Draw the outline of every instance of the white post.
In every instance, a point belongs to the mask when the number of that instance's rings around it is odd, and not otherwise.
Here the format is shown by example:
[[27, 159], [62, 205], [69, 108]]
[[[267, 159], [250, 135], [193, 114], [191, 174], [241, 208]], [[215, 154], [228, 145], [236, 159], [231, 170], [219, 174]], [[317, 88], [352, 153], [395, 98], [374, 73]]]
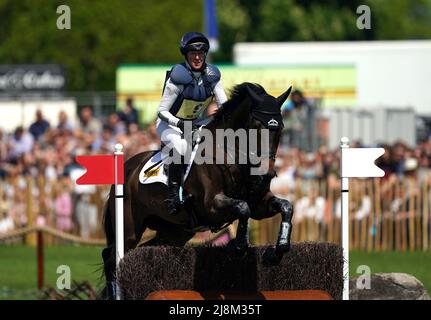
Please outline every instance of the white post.
[[[116, 144], [115, 147], [114, 157], [115, 169], [114, 174], [115, 172], [115, 224], [116, 246], [116, 270], [118, 270], [120, 261], [124, 255], [124, 237], [123, 196], [123, 184], [118, 184], [118, 156], [123, 155], [122, 148], [124, 147], [120, 144]], [[116, 292], [116, 299], [121, 301], [121, 291], [117, 281]]]
[[349, 148], [349, 141], [347, 137], [342, 137], [340, 146], [341, 150], [340, 158], [341, 182], [341, 211], [342, 233], [342, 240], [343, 260], [344, 258], [343, 267], [343, 275], [344, 279], [343, 288], [343, 300], [349, 300], [349, 205], [348, 207], [349, 199], [349, 189], [348, 178], [345, 178], [343, 174], [342, 165], [343, 149]]

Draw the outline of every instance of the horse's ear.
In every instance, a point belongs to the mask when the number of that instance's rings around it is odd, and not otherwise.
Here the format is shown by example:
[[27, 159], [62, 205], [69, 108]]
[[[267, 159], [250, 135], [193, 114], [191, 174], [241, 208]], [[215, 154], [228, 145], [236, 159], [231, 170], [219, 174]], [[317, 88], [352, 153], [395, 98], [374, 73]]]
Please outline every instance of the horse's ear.
[[276, 99], [279, 106], [281, 108], [283, 104], [286, 100], [290, 94], [292, 89], [292, 86], [290, 86], [287, 90], [287, 91], [282, 94], [278, 97]]
[[249, 95], [254, 102], [259, 105], [260, 104], [263, 102], [263, 98], [259, 97], [254, 90], [251, 89], [249, 85], [246, 85], [247, 90]]

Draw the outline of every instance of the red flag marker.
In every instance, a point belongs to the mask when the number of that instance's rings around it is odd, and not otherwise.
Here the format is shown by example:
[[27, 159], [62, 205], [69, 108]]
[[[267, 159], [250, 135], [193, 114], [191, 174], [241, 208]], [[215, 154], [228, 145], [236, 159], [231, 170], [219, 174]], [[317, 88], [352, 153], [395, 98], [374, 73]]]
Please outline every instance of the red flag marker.
[[[120, 262], [124, 255], [124, 194], [123, 190], [124, 180], [124, 173], [123, 146], [120, 144], [116, 144], [114, 148], [114, 155], [106, 155], [80, 156], [76, 157], [76, 161], [87, 170], [83, 175], [76, 180], [76, 184], [80, 185], [91, 184], [111, 184], [115, 185], [115, 236], [116, 258], [116, 266], [118, 267]], [[117, 300], [121, 300], [121, 289], [117, 283], [117, 289], [115, 294]]]
[[[79, 185], [94, 184], [115, 184], [115, 155], [93, 155], [91, 156], [80, 156], [76, 157], [76, 161], [87, 170], [81, 177], [77, 179], [76, 183]], [[118, 184], [124, 184], [124, 168], [123, 155], [117, 155], [118, 163], [117, 162], [118, 168]]]

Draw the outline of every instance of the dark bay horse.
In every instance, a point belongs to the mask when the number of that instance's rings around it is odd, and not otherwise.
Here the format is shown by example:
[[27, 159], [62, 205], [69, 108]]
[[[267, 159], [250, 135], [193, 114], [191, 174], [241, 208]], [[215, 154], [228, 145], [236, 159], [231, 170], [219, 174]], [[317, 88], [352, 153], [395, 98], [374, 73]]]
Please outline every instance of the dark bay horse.
[[[154, 153], [154, 151], [139, 153], [125, 162], [124, 209], [124, 248], [126, 252], [137, 246], [146, 227], [156, 231], [156, 236], [143, 245], [162, 245], [183, 246], [194, 236], [195, 232], [203, 227], [213, 231], [218, 230], [239, 219], [236, 238], [228, 245], [240, 254], [244, 254], [248, 246], [248, 222], [250, 218], [260, 220], [281, 214], [280, 230], [276, 246], [267, 252], [266, 258], [269, 263], [277, 263], [290, 248], [291, 224], [293, 209], [289, 201], [275, 197], [270, 190], [271, 179], [275, 176], [274, 163], [282, 128], [282, 121], [280, 109], [290, 93], [291, 87], [278, 98], [270, 96], [261, 86], [249, 83], [243, 83], [234, 88], [231, 99], [222, 105], [206, 128], [213, 134], [219, 129], [243, 129], [248, 133], [252, 129], [258, 132], [273, 125], [269, 133], [269, 148], [266, 159], [268, 171], [260, 175], [252, 175], [250, 171], [252, 167], [251, 163], [241, 164], [194, 164], [184, 184], [184, 189], [187, 194], [192, 195], [192, 200], [175, 215], [170, 215], [164, 202], [167, 197], [167, 186], [161, 183], [142, 185], [139, 181], [139, 174], [144, 165]], [[111, 287], [115, 289], [115, 194], [112, 186], [104, 214], [104, 227], [108, 246], [102, 252], [108, 293]], [[221, 152], [227, 155], [227, 150], [213, 144], [214, 152]], [[239, 149], [235, 147], [235, 153], [238, 157]]]

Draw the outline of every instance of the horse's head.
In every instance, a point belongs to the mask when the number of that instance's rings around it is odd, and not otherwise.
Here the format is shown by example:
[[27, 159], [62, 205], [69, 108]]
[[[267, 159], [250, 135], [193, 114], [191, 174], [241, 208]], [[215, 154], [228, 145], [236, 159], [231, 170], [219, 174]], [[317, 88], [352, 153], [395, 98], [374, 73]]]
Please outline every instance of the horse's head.
[[249, 128], [253, 128], [261, 130], [264, 129], [269, 129], [269, 158], [274, 161], [277, 149], [280, 139], [283, 127], [283, 120], [281, 112], [281, 107], [289, 95], [291, 90], [291, 86], [285, 93], [276, 98], [268, 94], [261, 86], [252, 84], [247, 84], [247, 88], [251, 101], [251, 106], [249, 124]]
[[234, 87], [230, 100], [225, 103], [218, 111], [215, 115], [215, 123], [221, 123], [224, 128], [241, 129], [257, 129], [258, 137], [257, 137], [260, 142], [260, 134], [263, 129], [267, 129], [269, 133], [269, 150], [262, 152], [259, 143], [256, 150], [249, 150], [249, 152], [256, 152], [262, 159], [266, 153], [266, 158], [269, 163], [269, 171], [270, 175], [275, 174], [274, 170], [275, 156], [279, 143], [283, 126], [281, 111], [281, 107], [290, 94], [291, 87], [281, 95], [276, 98], [268, 94], [260, 85], [249, 83], [243, 83]]

